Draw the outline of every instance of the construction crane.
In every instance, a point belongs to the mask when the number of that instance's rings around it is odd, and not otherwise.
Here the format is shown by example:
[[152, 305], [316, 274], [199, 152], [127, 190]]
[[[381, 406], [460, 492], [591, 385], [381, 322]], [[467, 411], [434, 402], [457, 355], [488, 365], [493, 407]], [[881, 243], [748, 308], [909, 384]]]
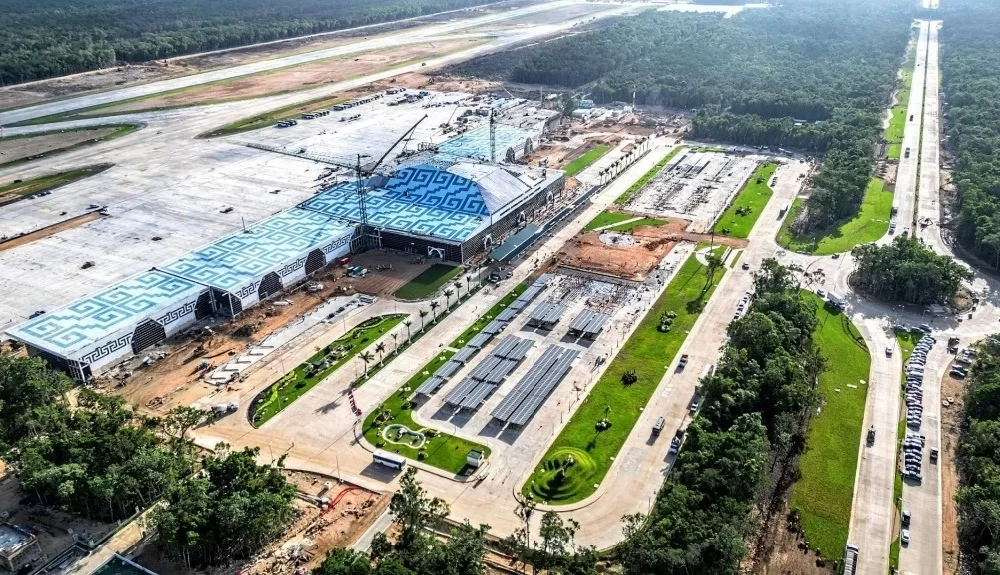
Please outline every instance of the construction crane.
[[409, 138], [419, 125], [429, 115], [425, 114], [405, 132], [374, 162], [362, 165], [361, 160], [365, 157], [371, 157], [366, 154], [358, 154], [354, 166], [344, 166], [354, 170], [356, 181], [356, 193], [361, 219], [361, 234], [362, 250], [370, 247], [368, 219], [366, 197], [369, 191], [364, 184], [365, 178], [371, 177], [383, 163], [389, 155], [400, 143]]
[[391, 153], [400, 143], [410, 138], [420, 123], [429, 116], [426, 114], [407, 130], [375, 161], [362, 164], [362, 159], [371, 158], [370, 154], [357, 154], [349, 159], [342, 157], [310, 153], [303, 147], [294, 152], [282, 147], [253, 143], [245, 143], [248, 147], [311, 160], [351, 170], [355, 174], [357, 199], [361, 220], [361, 237], [363, 250], [369, 248], [368, 219], [366, 197], [369, 190], [365, 187], [365, 179], [371, 177]]

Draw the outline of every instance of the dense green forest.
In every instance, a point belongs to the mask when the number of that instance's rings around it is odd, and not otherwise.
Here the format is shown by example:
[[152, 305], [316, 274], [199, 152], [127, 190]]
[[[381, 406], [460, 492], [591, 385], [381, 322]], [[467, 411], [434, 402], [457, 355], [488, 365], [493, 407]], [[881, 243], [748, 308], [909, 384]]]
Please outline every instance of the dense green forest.
[[44, 0], [38, 3], [28, 0], [0, 0], [0, 86], [114, 66], [118, 62], [134, 63], [205, 51], [227, 48], [395, 20], [487, 3], [491, 0], [288, 0], [281, 2], [262, 0]]
[[960, 210], [954, 230], [960, 243], [995, 269], [1000, 269], [1000, 156], [996, 153], [1000, 146], [1000, 101], [996, 98], [1000, 88], [1000, 10], [995, 2], [983, 0], [960, 0], [943, 4], [945, 23], [940, 32], [943, 84], [945, 95], [945, 126], [948, 139], [947, 148], [955, 157], [953, 179], [958, 189]]
[[897, 237], [891, 245], [864, 244], [856, 247], [851, 251], [856, 261], [856, 270], [853, 277], [855, 287], [862, 291], [890, 301], [920, 304], [938, 303], [949, 304], [956, 294], [962, 282], [972, 279], [972, 272], [949, 257], [936, 254], [917, 239], [907, 235]]
[[[705, 403], [698, 417], [689, 425], [684, 446], [647, 519], [637, 516], [627, 518], [627, 539], [615, 552], [627, 575], [686, 575], [692, 573], [741, 574], [741, 562], [747, 558], [747, 543], [753, 540], [760, 523], [775, 519], [767, 514], [776, 507], [769, 504], [796, 477], [796, 454], [801, 451], [809, 416], [818, 400], [813, 383], [824, 364], [811, 339], [817, 323], [815, 304], [799, 296], [799, 287], [790, 270], [766, 259], [755, 276], [755, 298], [747, 315], [730, 323], [729, 340], [715, 374], [704, 382]], [[752, 519], [755, 505], [758, 510], [756, 521]]]
[[996, 334], [985, 340], [979, 347], [979, 354], [969, 373], [966, 392], [963, 431], [958, 443], [957, 462], [960, 484], [956, 497], [960, 516], [959, 528], [960, 542], [964, 558], [962, 566], [968, 573], [989, 574], [1000, 572], [1000, 541], [996, 538], [1000, 532], [1000, 514], [996, 513], [1000, 505], [1000, 340]]
[[256, 465], [254, 451], [232, 452], [220, 445], [219, 455], [196, 460], [194, 448], [186, 436], [191, 427], [210, 422], [207, 411], [184, 407], [175, 408], [164, 418], [141, 417], [119, 397], [106, 396], [87, 389], [79, 389], [72, 406], [69, 399], [72, 383], [64, 374], [49, 370], [40, 359], [0, 353], [0, 457], [12, 465], [19, 479], [21, 492], [29, 501], [104, 522], [121, 521], [161, 500], [170, 504], [154, 513], [152, 524], [160, 531], [159, 543], [191, 567], [248, 557], [273, 539], [291, 518], [294, 489], [276, 468]]
[[507, 53], [507, 60], [495, 54], [454, 67], [455, 72], [500, 75], [509, 80], [580, 88], [598, 102], [631, 101], [634, 90], [637, 103], [698, 110], [692, 136], [740, 144], [788, 147], [825, 154], [823, 169], [813, 180], [814, 191], [807, 203], [808, 228], [822, 229], [857, 212], [872, 172], [874, 147], [881, 134], [881, 122], [910, 36], [911, 12], [906, 3], [883, 0], [791, 0], [774, 9], [746, 10], [735, 17], [653, 11], [619, 21], [608, 27]]

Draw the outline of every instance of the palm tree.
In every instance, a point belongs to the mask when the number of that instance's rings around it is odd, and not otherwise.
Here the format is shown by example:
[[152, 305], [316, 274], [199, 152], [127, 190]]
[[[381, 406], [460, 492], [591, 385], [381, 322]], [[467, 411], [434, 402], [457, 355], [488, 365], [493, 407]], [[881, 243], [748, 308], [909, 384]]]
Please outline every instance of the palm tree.
[[409, 344], [411, 341], [410, 328], [413, 322], [409, 319], [407, 319], [402, 322], [405, 327], [406, 327], [407, 331], [407, 343]]
[[448, 309], [450, 309], [450, 297], [454, 294], [454, 290], [450, 288], [448, 288], [444, 290], [444, 294], [446, 298], [447, 306]]
[[[456, 293], [459, 300], [461, 299], [461, 293], [460, 293], [462, 285], [461, 279], [457, 279], [454, 284], [456, 288]], [[468, 293], [467, 291], [467, 295], [468, 297]]]
[[359, 354], [360, 359], [364, 360], [365, 366], [365, 370], [364, 374], [367, 378], [368, 363], [373, 360], [372, 354], [366, 351], [364, 351]]
[[421, 333], [423, 333], [425, 328], [424, 321], [425, 316], [429, 313], [425, 310], [421, 310], [420, 309], [419, 314], [421, 321]]
[[375, 350], [379, 354], [380, 364], [380, 368], [383, 364], [383, 356], [385, 349], [385, 344], [382, 342], [378, 342], [375, 346]]
[[439, 306], [439, 302], [435, 301], [431, 301], [429, 305], [430, 305], [433, 315], [433, 319], [432, 322], [436, 324], [436, 310]]
[[466, 278], [467, 296], [472, 294], [471, 293], [471, 287], [472, 275], [467, 275]]
[[394, 332], [391, 335], [394, 341], [394, 353], [398, 355], [398, 333]]

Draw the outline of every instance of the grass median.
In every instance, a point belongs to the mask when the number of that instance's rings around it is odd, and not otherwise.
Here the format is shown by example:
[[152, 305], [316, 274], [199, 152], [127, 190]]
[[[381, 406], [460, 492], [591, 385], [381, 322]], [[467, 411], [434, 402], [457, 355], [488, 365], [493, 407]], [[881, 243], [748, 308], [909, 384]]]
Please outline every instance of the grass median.
[[252, 424], [258, 427], [265, 423], [361, 352], [374, 345], [376, 341], [405, 319], [408, 314], [395, 314], [375, 317], [365, 321], [319, 351], [259, 394], [253, 407]]
[[577, 158], [571, 161], [564, 169], [567, 177], [572, 177], [589, 166], [606, 153], [611, 148], [606, 145], [598, 145]]
[[798, 236], [793, 233], [790, 227], [802, 208], [803, 199], [799, 198], [795, 200], [778, 233], [778, 242], [782, 247], [797, 252], [815, 255], [826, 255], [847, 252], [858, 245], [875, 241], [883, 237], [888, 231], [894, 192], [885, 189], [883, 180], [872, 179], [867, 187], [861, 207], [857, 215], [837, 225], [835, 229], [822, 233]]
[[802, 528], [807, 541], [827, 558], [838, 559], [847, 542], [861, 436], [868, 388], [867, 382], [870, 374], [871, 357], [861, 335], [847, 316], [824, 306], [821, 299], [811, 294], [803, 294], [816, 302], [819, 325], [814, 335], [814, 342], [827, 361], [827, 370], [819, 375], [818, 390], [823, 400], [818, 414], [812, 418], [807, 434], [805, 451], [798, 462], [801, 476], [791, 489], [790, 506], [800, 512]]
[[715, 226], [715, 233], [735, 238], [747, 238], [751, 230], [773, 194], [773, 190], [769, 187], [769, 182], [777, 167], [775, 163], [764, 163], [756, 170], [733, 201], [718, 220]]
[[[538, 501], [557, 505], [578, 502], [593, 494], [607, 473], [654, 392], [661, 382], [676, 354], [725, 272], [724, 266], [718, 267], [709, 278], [707, 269], [692, 255], [681, 267], [677, 274], [612, 360], [606, 371], [582, 402], [542, 459], [535, 471], [522, 488], [524, 494]], [[661, 318], [672, 312], [676, 314], [667, 332], [660, 331]], [[637, 376], [636, 384], [624, 385], [623, 374], [633, 371]], [[606, 418], [612, 424], [604, 431], [597, 431], [597, 423]]]
[[108, 163], [89, 166], [30, 179], [15, 183], [0, 186], [0, 204], [4, 203], [4, 196], [11, 197], [26, 196], [55, 189], [73, 182], [99, 173], [111, 167], [113, 164]]
[[326, 96], [274, 109], [250, 117], [239, 120], [198, 136], [202, 138], [210, 138], [230, 135], [245, 132], [272, 125], [284, 120], [299, 119], [302, 114], [332, 107], [349, 99], [342, 96]]
[[636, 192], [640, 190], [647, 184], [679, 153], [686, 147], [684, 146], [677, 146], [672, 150], [661, 160], [649, 170], [638, 180], [634, 183], [621, 195], [613, 202], [618, 205], [622, 205], [628, 202]]
[[455, 352], [446, 349], [424, 366], [366, 418], [363, 425], [364, 437], [371, 445], [424, 463], [455, 474], [466, 472], [466, 457], [472, 449], [481, 451], [488, 457], [490, 453], [489, 447], [429, 428], [417, 425], [412, 418], [413, 404], [410, 399], [415, 389], [430, 377], [436, 370], [453, 356]]

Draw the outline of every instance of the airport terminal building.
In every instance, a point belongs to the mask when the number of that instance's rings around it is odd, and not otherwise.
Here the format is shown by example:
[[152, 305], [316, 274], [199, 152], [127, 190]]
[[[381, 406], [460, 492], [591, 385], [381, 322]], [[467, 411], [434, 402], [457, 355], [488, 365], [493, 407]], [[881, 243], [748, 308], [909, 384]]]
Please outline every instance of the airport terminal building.
[[[343, 182], [319, 193], [306, 202], [201, 247], [181, 257], [148, 270], [94, 294], [30, 319], [6, 332], [9, 337], [25, 344], [30, 354], [43, 357], [51, 365], [84, 382], [115, 363], [136, 355], [201, 320], [214, 315], [230, 318], [297, 283], [362, 246], [360, 213], [355, 182]], [[557, 170], [533, 170], [520, 166], [503, 166], [435, 155], [422, 159], [387, 176], [376, 176], [366, 181], [369, 247], [391, 249], [461, 263], [486, 252], [537, 215], [563, 186], [564, 174]]]
[[52, 367], [65, 371], [76, 379], [86, 381], [112, 364], [148, 349], [196, 322], [213, 315], [234, 317], [247, 308], [293, 284], [349, 253], [357, 226], [312, 212], [293, 208], [245, 229], [226, 236], [185, 256], [132, 277], [90, 296], [30, 319], [7, 332], [8, 336], [26, 345], [29, 354], [43, 357]]
[[[376, 176], [365, 181], [369, 246], [395, 250], [458, 263], [462, 263], [495, 247], [509, 234], [533, 219], [545, 206], [553, 203], [564, 182], [564, 173], [557, 170], [534, 170], [524, 167], [481, 163], [438, 155], [399, 169], [389, 176]], [[355, 182], [343, 182], [324, 191], [298, 206], [302, 209], [358, 223], [362, 222]]]

